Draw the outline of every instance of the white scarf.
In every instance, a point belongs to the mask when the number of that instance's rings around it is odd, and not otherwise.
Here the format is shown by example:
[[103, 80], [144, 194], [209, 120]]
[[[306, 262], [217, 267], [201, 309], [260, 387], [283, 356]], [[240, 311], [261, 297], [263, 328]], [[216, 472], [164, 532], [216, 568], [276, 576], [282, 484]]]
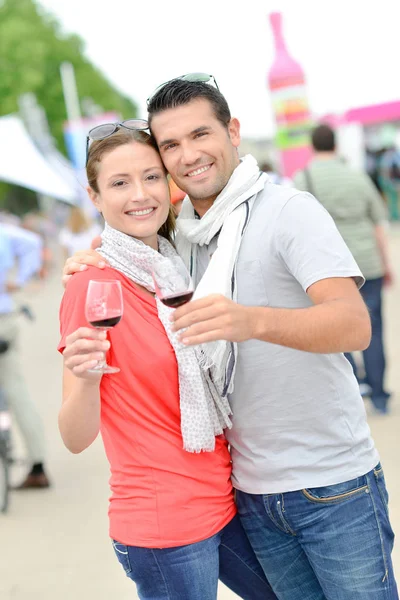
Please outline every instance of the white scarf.
[[[156, 301], [159, 319], [164, 327], [177, 359], [178, 367], [182, 437], [184, 450], [191, 452], [213, 451], [215, 447], [215, 436], [223, 433], [223, 429], [232, 426], [229, 416], [231, 412], [227, 399], [219, 396], [208, 372], [201, 369], [194, 348], [183, 346], [178, 339], [178, 334], [171, 331], [170, 315], [173, 309], [165, 306], [157, 297]], [[152, 267], [157, 261], [168, 263], [168, 257], [177, 256], [175, 249], [165, 238], [158, 236], [159, 253], [137, 239], [116, 230], [106, 224], [102, 236], [102, 245], [99, 251], [109, 264], [132, 280], [150, 291], [155, 292], [152, 276]], [[173, 293], [174, 272], [168, 280]]]
[[[235, 282], [235, 267], [242, 238], [256, 196], [264, 187], [269, 178], [265, 173], [261, 173], [254, 157], [246, 155], [235, 170], [227, 184], [218, 196], [212, 206], [201, 219], [196, 219], [194, 209], [188, 197], [185, 198], [177, 223], [176, 245], [178, 252], [191, 272], [192, 276], [196, 282], [196, 263], [197, 245], [208, 245], [219, 231], [218, 244], [207, 269], [198, 286], [194, 295], [194, 300], [212, 294], [221, 294], [235, 301], [237, 297]], [[204, 369], [211, 369], [213, 379], [221, 396], [225, 397], [228, 393], [232, 393], [238, 345], [221, 340], [201, 346], [201, 364]]]

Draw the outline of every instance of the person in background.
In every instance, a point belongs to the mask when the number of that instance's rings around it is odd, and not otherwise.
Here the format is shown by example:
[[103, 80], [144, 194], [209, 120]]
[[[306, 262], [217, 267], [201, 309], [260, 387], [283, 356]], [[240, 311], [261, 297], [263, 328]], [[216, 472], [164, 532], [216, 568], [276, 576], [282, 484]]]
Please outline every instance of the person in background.
[[90, 246], [90, 241], [101, 233], [102, 227], [96, 222], [91, 221], [82, 208], [75, 206], [71, 206], [70, 213], [66, 224], [61, 230], [59, 236], [59, 243], [63, 249], [65, 258], [78, 251]]
[[[42, 421], [31, 398], [25, 382], [21, 368], [18, 350], [18, 324], [12, 294], [18, 291], [36, 274], [40, 271], [42, 264], [42, 242], [40, 236], [17, 226], [7, 223], [0, 223], [0, 337], [10, 344], [9, 348], [6, 353], [0, 355], [0, 386], [4, 392], [11, 410], [14, 414], [28, 452], [28, 457], [31, 464], [31, 469], [26, 478], [16, 489], [45, 488], [49, 487], [50, 483], [44, 468], [45, 451], [44, 444], [44, 429]], [[17, 262], [16, 277], [14, 281], [10, 278], [10, 272], [14, 267]]]
[[[327, 125], [321, 124], [313, 130], [311, 138], [315, 154], [314, 158], [306, 169], [297, 173], [294, 178], [295, 185], [298, 189], [308, 191], [316, 197], [332, 216], [342, 236], [350, 249], [366, 280], [360, 291], [370, 312], [372, 327], [372, 338], [369, 347], [363, 351], [365, 380], [359, 382], [367, 384], [367, 392], [376, 410], [381, 413], [386, 413], [390, 394], [386, 391], [384, 381], [386, 361], [385, 357], [383, 335], [382, 294], [383, 286], [392, 284], [393, 276], [388, 251], [386, 235], [386, 212], [382, 199], [368, 175], [351, 169], [337, 156], [334, 131]], [[358, 370], [352, 354], [347, 354], [356, 375]], [[360, 389], [365, 390], [365, 385]]]
[[400, 169], [400, 151], [393, 145], [392, 145], [382, 149], [379, 162], [379, 174], [378, 178], [383, 193], [387, 200], [390, 220], [397, 221], [400, 219], [399, 208]]
[[293, 182], [290, 178], [280, 175], [273, 167], [272, 163], [269, 162], [265, 162], [260, 165], [260, 171], [265, 172], [269, 177], [271, 182], [278, 185], [281, 185], [285, 187], [293, 188], [294, 186]]
[[380, 154], [381, 154], [379, 150], [375, 150], [365, 147], [364, 151], [365, 153], [365, 169], [368, 175], [371, 179], [382, 198], [384, 197], [380, 180], [379, 175], [379, 170]]
[[51, 267], [53, 263], [53, 256], [50, 244], [50, 239], [53, 228], [51, 221], [40, 213], [32, 212], [26, 214], [21, 218], [20, 225], [22, 228], [39, 235], [42, 241], [42, 265], [37, 275], [42, 280], [47, 279], [50, 273]]

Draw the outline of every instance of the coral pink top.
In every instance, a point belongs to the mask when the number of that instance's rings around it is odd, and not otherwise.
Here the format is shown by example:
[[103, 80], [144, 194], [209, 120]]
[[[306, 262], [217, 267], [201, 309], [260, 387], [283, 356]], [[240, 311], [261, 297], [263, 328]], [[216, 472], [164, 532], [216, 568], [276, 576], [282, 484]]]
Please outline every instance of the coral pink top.
[[179, 394], [177, 364], [174, 352], [158, 316], [154, 298], [144, 292], [118, 271], [107, 267], [103, 270], [91, 267], [85, 271], [75, 274], [67, 285], [60, 309], [61, 340], [59, 346], [60, 353], [64, 350], [66, 337], [80, 327], [89, 326], [85, 318], [85, 299], [89, 279], [119, 279], [123, 288], [124, 313], [121, 322], [109, 332], [111, 348], [107, 356], [108, 363], [120, 367], [121, 371], [116, 374], [104, 375], [101, 384], [101, 432], [111, 471], [110, 487], [112, 492], [109, 511], [111, 537], [124, 544], [152, 548], [164, 548], [188, 544], [203, 540], [217, 533], [232, 519], [236, 512], [231, 482], [231, 462], [226, 440], [223, 436], [217, 437], [215, 451], [195, 454], [184, 451], [180, 425]]

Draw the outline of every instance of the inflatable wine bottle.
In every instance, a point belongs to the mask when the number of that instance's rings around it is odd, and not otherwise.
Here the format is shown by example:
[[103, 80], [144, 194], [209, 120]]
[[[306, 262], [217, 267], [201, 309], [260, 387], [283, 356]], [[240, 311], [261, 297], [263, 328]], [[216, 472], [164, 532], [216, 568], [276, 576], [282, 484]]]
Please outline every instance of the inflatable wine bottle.
[[268, 85], [270, 90], [277, 128], [276, 135], [276, 146], [280, 153], [282, 174], [289, 177], [299, 169], [304, 168], [312, 154], [310, 145], [309, 136], [312, 123], [308, 104], [304, 73], [300, 65], [288, 53], [282, 31], [282, 18], [281, 13], [270, 13], [270, 21], [273, 33], [275, 45], [275, 59], [268, 75]]

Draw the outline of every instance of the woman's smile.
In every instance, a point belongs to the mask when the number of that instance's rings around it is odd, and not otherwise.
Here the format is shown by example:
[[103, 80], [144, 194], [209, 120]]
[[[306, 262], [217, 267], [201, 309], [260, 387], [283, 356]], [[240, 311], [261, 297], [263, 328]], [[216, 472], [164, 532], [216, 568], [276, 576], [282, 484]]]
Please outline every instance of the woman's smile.
[[147, 208], [131, 210], [124, 213], [128, 216], [130, 216], [137, 218], [135, 219], [144, 220], [153, 216], [156, 210], [156, 207], [151, 207]]

